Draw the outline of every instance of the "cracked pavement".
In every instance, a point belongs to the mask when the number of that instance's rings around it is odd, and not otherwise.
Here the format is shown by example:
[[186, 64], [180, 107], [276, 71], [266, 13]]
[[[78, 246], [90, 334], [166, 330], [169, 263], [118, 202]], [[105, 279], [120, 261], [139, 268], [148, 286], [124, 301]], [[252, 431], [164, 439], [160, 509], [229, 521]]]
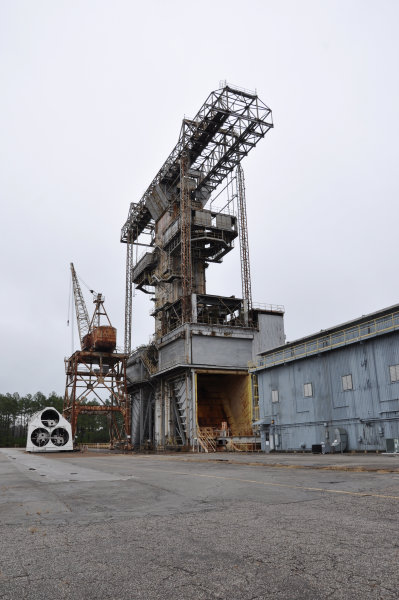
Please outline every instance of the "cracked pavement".
[[[353, 457], [354, 470], [287, 469], [263, 462], [260, 469], [250, 457], [233, 460], [196, 460], [179, 456], [127, 455], [89, 452], [27, 455], [23, 450], [0, 449], [0, 600], [82, 599], [129, 600], [143, 599], [206, 600], [307, 599], [399, 599], [398, 561], [399, 557], [399, 473], [358, 471]], [[290, 457], [291, 463], [300, 463], [301, 458]]]

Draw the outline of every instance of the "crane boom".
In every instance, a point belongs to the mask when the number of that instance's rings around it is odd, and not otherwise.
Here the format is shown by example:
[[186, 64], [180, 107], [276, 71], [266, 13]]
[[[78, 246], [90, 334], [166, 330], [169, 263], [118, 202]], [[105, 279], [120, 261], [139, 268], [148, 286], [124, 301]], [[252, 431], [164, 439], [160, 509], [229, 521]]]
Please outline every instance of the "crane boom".
[[89, 333], [90, 329], [90, 322], [88, 312], [79, 283], [75, 269], [73, 263], [70, 263], [71, 272], [72, 276], [73, 287], [76, 315], [78, 325], [79, 335], [81, 346], [83, 349], [83, 338]]

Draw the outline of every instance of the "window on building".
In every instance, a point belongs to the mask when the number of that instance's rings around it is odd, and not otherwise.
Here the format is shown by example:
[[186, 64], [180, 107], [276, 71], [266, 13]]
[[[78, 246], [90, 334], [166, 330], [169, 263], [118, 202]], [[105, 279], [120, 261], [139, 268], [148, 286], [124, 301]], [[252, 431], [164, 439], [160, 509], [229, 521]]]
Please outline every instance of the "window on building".
[[351, 390], [353, 389], [353, 385], [352, 376], [351, 374], [347, 374], [347, 375], [342, 376], [342, 387], [343, 391]]
[[399, 380], [399, 365], [393, 365], [391, 366], [390, 367], [390, 377], [391, 383], [398, 382]]
[[279, 395], [278, 390], [272, 390], [272, 402], [274, 403], [279, 402]]
[[313, 395], [313, 390], [312, 383], [305, 383], [304, 386], [304, 397], [312, 397]]

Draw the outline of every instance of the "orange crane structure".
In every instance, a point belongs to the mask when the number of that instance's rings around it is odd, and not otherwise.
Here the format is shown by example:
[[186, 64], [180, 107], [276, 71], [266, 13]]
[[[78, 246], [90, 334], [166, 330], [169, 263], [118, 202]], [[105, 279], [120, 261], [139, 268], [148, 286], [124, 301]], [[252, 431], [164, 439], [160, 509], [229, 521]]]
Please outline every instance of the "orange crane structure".
[[[127, 392], [126, 377], [126, 366], [128, 355], [116, 352], [116, 329], [112, 326], [104, 305], [104, 295], [93, 292], [95, 309], [90, 321], [82, 292], [73, 263], [70, 263], [75, 306], [81, 349], [74, 352], [69, 358], [65, 359], [66, 379], [63, 415], [71, 423], [73, 439], [75, 439], [79, 414], [98, 414], [107, 415], [109, 420], [110, 440], [111, 447], [130, 448], [130, 400]], [[106, 319], [107, 325], [100, 324], [102, 316]]]

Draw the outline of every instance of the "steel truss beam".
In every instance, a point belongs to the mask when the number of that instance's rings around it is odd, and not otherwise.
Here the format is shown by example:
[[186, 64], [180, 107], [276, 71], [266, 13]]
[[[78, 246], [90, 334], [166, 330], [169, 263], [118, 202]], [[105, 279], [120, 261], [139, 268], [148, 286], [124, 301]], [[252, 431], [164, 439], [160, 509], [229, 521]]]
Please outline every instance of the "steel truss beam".
[[259, 99], [256, 93], [253, 94], [227, 86], [211, 93], [193, 120], [184, 119], [179, 141], [155, 177], [139, 202], [131, 204], [127, 220], [122, 229], [121, 241], [127, 244], [129, 231], [133, 231], [133, 243], [151, 222], [151, 215], [146, 204], [156, 186], [160, 185], [166, 195], [176, 191], [180, 178], [180, 164], [183, 151], [190, 157], [188, 166], [196, 181], [195, 195], [206, 199], [209, 195], [257, 144], [273, 126], [271, 109]]

